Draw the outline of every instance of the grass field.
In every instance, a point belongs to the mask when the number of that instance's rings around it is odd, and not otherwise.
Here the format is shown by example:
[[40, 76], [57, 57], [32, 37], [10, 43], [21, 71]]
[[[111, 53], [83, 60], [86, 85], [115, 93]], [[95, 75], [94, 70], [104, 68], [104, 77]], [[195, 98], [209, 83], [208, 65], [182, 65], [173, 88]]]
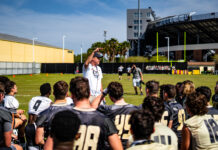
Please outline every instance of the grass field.
[[[18, 93], [16, 96], [20, 103], [20, 108], [26, 110], [27, 113], [28, 107], [28, 103], [30, 99], [34, 96], [38, 96], [40, 94], [39, 89], [40, 85], [43, 83], [48, 82], [53, 86], [54, 83], [60, 80], [65, 80], [68, 84], [72, 78], [76, 76], [73, 74], [48, 74], [48, 76], [45, 75], [47, 74], [38, 74], [33, 76], [27, 75], [17, 75], [13, 78], [12, 76], [8, 76], [11, 80], [15, 81], [18, 87]], [[218, 76], [216, 75], [181, 75], [149, 74], [145, 74], [143, 75], [144, 79], [144, 82], [146, 82], [153, 79], [159, 81], [161, 85], [162, 84], [176, 84], [177, 82], [181, 82], [185, 80], [192, 80], [194, 83], [196, 87], [201, 86], [206, 86], [210, 87], [214, 95], [214, 89], [216, 81], [218, 81]], [[104, 74], [103, 83], [103, 88], [106, 88], [108, 84], [112, 81], [117, 81], [122, 83], [124, 90], [124, 97], [127, 102], [130, 103], [137, 105], [141, 104], [145, 96], [145, 92], [144, 91], [144, 96], [136, 95], [134, 95], [134, 90], [132, 86], [132, 80], [128, 81], [127, 78], [126, 74], [123, 75], [123, 79], [122, 80], [118, 80], [118, 75], [116, 74]], [[106, 98], [107, 104], [111, 104], [111, 102], [107, 96]], [[54, 99], [53, 94], [50, 98], [53, 100]], [[143, 85], [143, 92], [145, 88]]]

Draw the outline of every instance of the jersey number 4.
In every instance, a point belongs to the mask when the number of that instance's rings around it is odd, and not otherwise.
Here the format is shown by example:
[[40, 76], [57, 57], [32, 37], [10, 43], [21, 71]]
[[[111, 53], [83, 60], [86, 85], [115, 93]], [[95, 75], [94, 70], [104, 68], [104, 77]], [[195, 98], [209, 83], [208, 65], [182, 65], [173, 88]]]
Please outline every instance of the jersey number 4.
[[123, 115], [117, 115], [115, 118], [115, 123], [116, 127], [119, 132], [118, 134], [121, 139], [128, 139], [130, 135], [130, 125], [129, 123], [130, 115], [126, 115], [122, 114]]
[[74, 143], [74, 150], [95, 150], [97, 149], [98, 141], [100, 133], [100, 127], [96, 126], [91, 126], [81, 125], [79, 130], [78, 132], [80, 135], [79, 139], [77, 139]]
[[207, 119], [209, 120], [204, 120], [204, 122], [208, 130], [210, 137], [211, 144], [212, 143], [218, 142], [218, 126], [216, 122], [212, 119]]

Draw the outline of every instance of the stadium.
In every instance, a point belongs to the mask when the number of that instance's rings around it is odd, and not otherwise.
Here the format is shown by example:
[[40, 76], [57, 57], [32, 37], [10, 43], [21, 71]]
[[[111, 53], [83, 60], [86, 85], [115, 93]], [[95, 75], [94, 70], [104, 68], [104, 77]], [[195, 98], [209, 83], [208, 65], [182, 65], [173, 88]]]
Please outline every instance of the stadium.
[[[127, 9], [127, 38], [131, 45], [131, 49], [129, 53], [130, 56], [134, 56], [138, 55], [143, 56], [152, 56], [159, 55], [168, 56], [168, 48], [169, 50], [169, 61], [181, 61], [188, 62], [190, 65], [187, 66], [194, 66], [201, 70], [201, 71], [212, 70], [215, 72], [214, 56], [218, 54], [218, 13], [214, 12], [205, 14], [197, 14], [194, 12], [192, 12], [185, 14], [170, 16], [162, 18], [157, 18], [154, 12], [150, 6], [149, 8], [140, 10], [141, 15], [141, 19], [139, 24], [137, 12], [138, 14], [138, 9]], [[138, 50], [138, 41], [140, 41], [140, 50]], [[140, 37], [137, 36], [140, 31]], [[201, 69], [198, 67], [201, 66]]]

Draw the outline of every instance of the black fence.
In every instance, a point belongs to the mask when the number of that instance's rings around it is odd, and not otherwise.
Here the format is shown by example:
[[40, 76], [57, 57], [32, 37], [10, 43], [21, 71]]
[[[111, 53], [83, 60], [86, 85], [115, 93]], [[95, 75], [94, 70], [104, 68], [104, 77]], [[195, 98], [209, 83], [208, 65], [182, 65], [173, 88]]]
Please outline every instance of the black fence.
[[[118, 68], [121, 64], [124, 68], [124, 73], [126, 73], [126, 70], [129, 65], [130, 67], [134, 64], [141, 69], [143, 73], [154, 74], [171, 74], [172, 72], [172, 68], [174, 68], [178, 70], [187, 70], [187, 63], [172, 63], [172, 67], [171, 68], [171, 63], [159, 62], [158, 63], [154, 62], [155, 63], [101, 63], [100, 66], [102, 68], [102, 72], [105, 73], [116, 73], [118, 72]], [[67, 63], [63, 64], [57, 63], [43, 63], [41, 67], [41, 73], [82, 73], [82, 69], [83, 65], [82, 63]]]

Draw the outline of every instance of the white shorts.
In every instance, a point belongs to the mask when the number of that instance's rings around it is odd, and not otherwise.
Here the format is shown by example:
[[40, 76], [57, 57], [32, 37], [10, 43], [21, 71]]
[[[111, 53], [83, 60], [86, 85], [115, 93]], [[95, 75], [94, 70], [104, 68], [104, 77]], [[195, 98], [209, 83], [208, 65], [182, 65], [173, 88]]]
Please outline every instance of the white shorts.
[[136, 87], [141, 87], [140, 81], [142, 80], [140, 79], [133, 79], [133, 86]]

